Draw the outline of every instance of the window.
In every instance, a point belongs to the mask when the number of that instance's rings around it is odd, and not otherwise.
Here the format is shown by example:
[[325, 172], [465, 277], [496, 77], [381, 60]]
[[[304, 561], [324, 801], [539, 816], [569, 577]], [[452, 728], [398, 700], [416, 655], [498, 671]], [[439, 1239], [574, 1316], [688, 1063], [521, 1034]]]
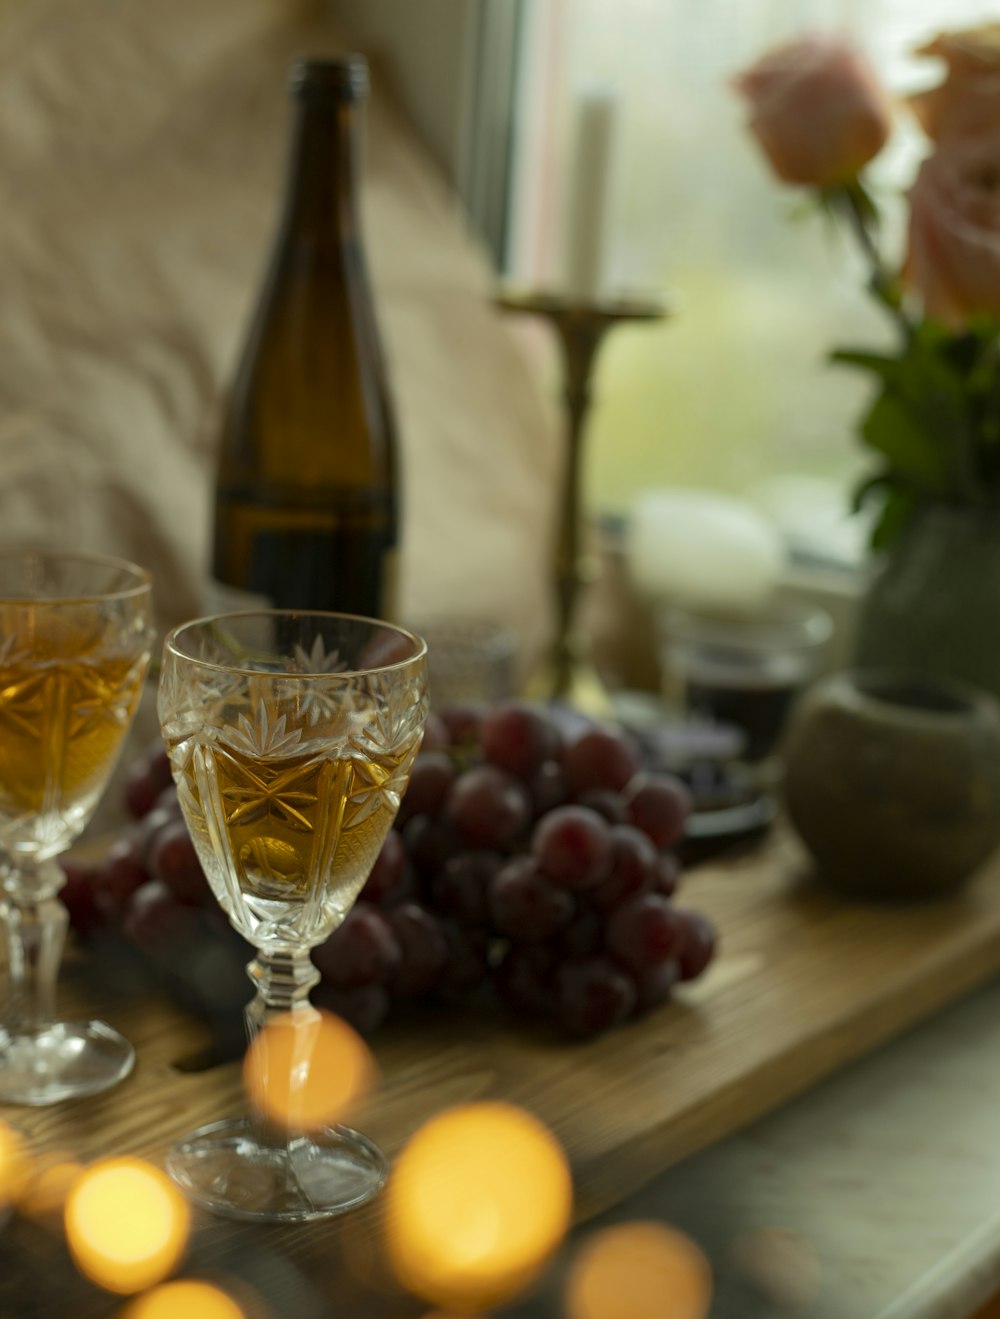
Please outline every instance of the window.
[[[616, 97], [614, 172], [605, 270], [608, 290], [668, 293], [677, 301], [677, 316], [658, 327], [616, 328], [602, 350], [587, 442], [588, 503], [596, 512], [623, 512], [642, 486], [701, 485], [742, 493], [777, 475], [791, 474], [830, 483], [841, 503], [865, 461], [854, 432], [869, 389], [859, 374], [827, 363], [830, 348], [842, 344], [878, 345], [888, 330], [863, 291], [864, 271], [845, 237], [808, 213], [804, 195], [776, 185], [744, 128], [744, 110], [726, 83], [767, 46], [809, 28], [848, 30], [861, 42], [892, 91], [912, 90], [934, 70], [910, 52], [939, 29], [964, 27], [996, 15], [990, 0], [615, 0], [531, 0], [522, 33], [520, 111], [516, 129], [507, 274], [520, 284], [551, 287], [559, 280], [574, 99], [584, 83], [601, 83]], [[891, 193], [910, 177], [924, 145], [901, 113], [899, 129], [873, 180]], [[545, 388], [555, 396], [555, 353], [544, 359]]]

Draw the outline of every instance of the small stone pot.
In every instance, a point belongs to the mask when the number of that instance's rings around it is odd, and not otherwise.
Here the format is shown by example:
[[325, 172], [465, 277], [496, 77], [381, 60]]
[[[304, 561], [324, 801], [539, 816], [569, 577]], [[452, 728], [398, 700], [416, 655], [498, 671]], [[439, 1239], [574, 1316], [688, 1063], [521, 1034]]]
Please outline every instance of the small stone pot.
[[905, 672], [854, 670], [834, 674], [818, 682], [802, 699], [787, 734], [783, 789], [789, 818], [815, 860], [820, 878], [844, 893], [865, 898], [908, 900], [937, 897], [956, 891], [1000, 844], [1000, 702], [979, 688]]

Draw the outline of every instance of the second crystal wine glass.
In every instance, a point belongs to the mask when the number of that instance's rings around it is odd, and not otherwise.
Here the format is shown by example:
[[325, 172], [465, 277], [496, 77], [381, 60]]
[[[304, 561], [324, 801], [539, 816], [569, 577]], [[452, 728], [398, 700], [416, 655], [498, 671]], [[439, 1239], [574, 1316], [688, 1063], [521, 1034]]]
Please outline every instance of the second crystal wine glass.
[[[308, 953], [346, 917], [369, 873], [396, 813], [421, 738], [427, 711], [425, 643], [414, 635], [384, 623], [338, 614], [265, 611], [199, 619], [175, 629], [165, 640], [158, 709], [182, 810], [214, 894], [235, 928], [259, 951], [247, 969], [257, 991], [247, 1010], [251, 1030], [258, 1029], [274, 1014], [308, 1010], [308, 993], [319, 977]], [[340, 1126], [279, 1138], [249, 1117], [214, 1123], [194, 1133], [170, 1153], [167, 1168], [193, 1199], [216, 1211], [244, 1218], [300, 1220], [325, 1216], [361, 1203], [381, 1186], [386, 1170], [381, 1152], [362, 1135]]]
[[152, 642], [150, 577], [143, 569], [119, 560], [81, 554], [28, 552], [0, 553], [0, 921], [6, 946], [9, 993], [0, 1024], [0, 1102], [41, 1105], [100, 1092], [129, 1074], [135, 1058], [131, 1044], [104, 1022], [55, 1021], [55, 990], [68, 914], [57, 895], [66, 878], [54, 858], [66, 849], [89, 822], [120, 751], [140, 696]]

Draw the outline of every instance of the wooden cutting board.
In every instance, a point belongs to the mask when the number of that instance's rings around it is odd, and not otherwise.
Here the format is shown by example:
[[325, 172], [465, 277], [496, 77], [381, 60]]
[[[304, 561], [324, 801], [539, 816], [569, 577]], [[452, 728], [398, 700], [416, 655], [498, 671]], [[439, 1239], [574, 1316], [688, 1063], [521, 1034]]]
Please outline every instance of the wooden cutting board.
[[[1000, 971], [1000, 858], [984, 869], [961, 898], [910, 907], [850, 904], [817, 887], [796, 844], [780, 830], [751, 856], [690, 871], [680, 898], [710, 914], [721, 931], [721, 953], [704, 980], [678, 991], [675, 1002], [641, 1021], [585, 1044], [572, 1044], [493, 1015], [414, 1015], [386, 1029], [373, 1042], [383, 1074], [380, 1091], [357, 1122], [392, 1155], [428, 1116], [455, 1102], [498, 1097], [526, 1105], [550, 1125], [565, 1146], [573, 1165], [581, 1220], [620, 1200], [666, 1167], [751, 1122]], [[242, 1110], [238, 1071], [233, 1063], [189, 1074], [174, 1065], [197, 1049], [204, 1029], [169, 1002], [146, 998], [96, 1005], [137, 1045], [139, 1062], [132, 1078], [106, 1096], [53, 1109], [16, 1111], [16, 1121], [45, 1146], [67, 1146], [86, 1157], [123, 1149], [159, 1160], [171, 1143], [194, 1125]], [[85, 956], [64, 978], [64, 998], [88, 996]]]

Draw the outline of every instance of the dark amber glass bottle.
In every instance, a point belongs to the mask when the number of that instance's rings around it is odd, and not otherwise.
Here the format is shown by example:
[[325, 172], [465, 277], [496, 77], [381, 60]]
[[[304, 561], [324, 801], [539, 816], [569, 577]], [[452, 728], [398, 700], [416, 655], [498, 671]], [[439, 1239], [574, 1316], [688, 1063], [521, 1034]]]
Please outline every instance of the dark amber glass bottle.
[[397, 446], [394, 413], [378, 332], [359, 223], [358, 203], [362, 108], [368, 85], [366, 62], [359, 56], [295, 63], [291, 81], [295, 117], [285, 205], [266, 276], [226, 408], [219, 447], [215, 499], [213, 571], [216, 601], [232, 604], [257, 597], [281, 608], [332, 609], [381, 617], [393, 616], [398, 512]]

